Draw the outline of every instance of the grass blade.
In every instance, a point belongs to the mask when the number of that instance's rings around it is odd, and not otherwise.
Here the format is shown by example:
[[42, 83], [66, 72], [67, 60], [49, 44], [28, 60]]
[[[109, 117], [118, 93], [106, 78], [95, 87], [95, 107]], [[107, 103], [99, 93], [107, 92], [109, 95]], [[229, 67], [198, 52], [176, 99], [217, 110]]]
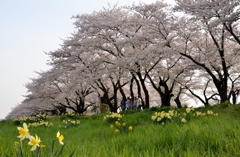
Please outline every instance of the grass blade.
[[60, 157], [60, 155], [61, 155], [64, 148], [64, 145], [63, 145], [58, 154], [58, 157]]
[[69, 157], [72, 157], [76, 149], [76, 147], [72, 152]]

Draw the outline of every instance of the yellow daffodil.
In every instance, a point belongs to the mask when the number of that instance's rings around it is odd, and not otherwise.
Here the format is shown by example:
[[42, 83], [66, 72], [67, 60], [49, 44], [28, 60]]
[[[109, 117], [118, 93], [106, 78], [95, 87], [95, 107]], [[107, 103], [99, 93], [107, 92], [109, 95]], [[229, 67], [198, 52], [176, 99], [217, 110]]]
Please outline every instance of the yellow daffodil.
[[128, 130], [131, 131], [133, 130], [133, 126], [129, 126]]
[[116, 128], [115, 133], [119, 133], [119, 130], [117, 129]]
[[214, 114], [213, 111], [209, 110], [207, 110], [207, 114], [209, 115], [213, 115]]
[[16, 148], [19, 147], [20, 143], [19, 145], [19, 142], [15, 141], [14, 144], [15, 149]]
[[166, 113], [165, 116], [166, 117], [169, 119], [171, 119], [172, 118], [169, 113]]
[[186, 108], [186, 112], [189, 113], [191, 110], [191, 108]]
[[123, 127], [127, 125], [126, 124], [125, 122], [123, 123], [122, 124]]
[[174, 110], [170, 110], [169, 113], [169, 114], [171, 117], [174, 116]]
[[165, 112], [161, 112], [160, 117], [163, 119], [165, 116]]
[[162, 120], [161, 116], [160, 118], [159, 116], [157, 119], [158, 122]]
[[116, 121], [115, 123], [118, 127], [119, 126], [121, 125], [122, 124], [118, 122], [120, 121]]
[[157, 116], [154, 115], [150, 118], [154, 121], [155, 121], [157, 117]]
[[200, 116], [202, 113], [197, 111], [196, 114], [196, 116]]
[[30, 136], [29, 140], [30, 138], [30, 140], [28, 144], [31, 145], [32, 145], [31, 151], [33, 151], [38, 147], [40, 147], [40, 142], [41, 142], [40, 138], [36, 135], [36, 137], [32, 136]]
[[18, 138], [20, 138], [20, 140], [24, 140], [23, 139], [31, 137], [30, 136], [29, 131], [26, 123], [23, 123], [23, 127], [17, 127], [18, 131], [19, 129], [19, 134]]
[[186, 123], [187, 122], [185, 118], [182, 118], [181, 122]]
[[59, 130], [57, 133], [57, 138], [60, 144], [63, 145], [65, 144], [62, 142], [64, 138], [64, 136], [60, 134]]
[[112, 130], [114, 128], [113, 124], [111, 124], [110, 127]]
[[44, 148], [46, 146], [44, 145], [40, 145], [41, 148]]
[[191, 107], [191, 111], [194, 111], [196, 109], [193, 107]]

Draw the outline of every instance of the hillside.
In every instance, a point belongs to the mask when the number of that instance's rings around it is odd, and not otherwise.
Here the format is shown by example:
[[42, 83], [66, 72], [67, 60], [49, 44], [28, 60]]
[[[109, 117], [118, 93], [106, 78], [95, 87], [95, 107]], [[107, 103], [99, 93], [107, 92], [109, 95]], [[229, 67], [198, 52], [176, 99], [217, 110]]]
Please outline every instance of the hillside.
[[[77, 157], [82, 156], [87, 157], [92, 156], [96, 157], [109, 156], [109, 157], [116, 156], [122, 157], [137, 156], [152, 157], [167, 156], [192, 156], [196, 157], [201, 156], [240, 156], [240, 136], [239, 127], [240, 129], [239, 117], [240, 105], [218, 105], [218, 106], [199, 108], [195, 109], [191, 108], [176, 109], [166, 108], [153, 108], [140, 111], [135, 111], [131, 110], [125, 111], [120, 114], [105, 114], [89, 116], [76, 115], [68, 114], [63, 116], [49, 117], [39, 116], [35, 119], [26, 118], [19, 121], [4, 120], [0, 122], [0, 141], [1, 145], [0, 150], [0, 156], [4, 156], [4, 152], [10, 156], [14, 156], [15, 153], [14, 146], [19, 150], [19, 146], [15, 144], [19, 141], [18, 137], [18, 131], [17, 126], [22, 128], [22, 123], [26, 122], [31, 135], [38, 135], [41, 139], [41, 148], [42, 156], [51, 156], [51, 149], [52, 140], [56, 140], [56, 134], [59, 130], [64, 137], [64, 148], [62, 156], [68, 156], [72, 151], [76, 149], [73, 156]], [[31, 154], [27, 139], [24, 139], [22, 144], [24, 154], [29, 155]], [[54, 150], [61, 148], [60, 144], [56, 141]], [[164, 116], [157, 123], [157, 116], [160, 117], [164, 112]], [[34, 121], [41, 123], [32, 123]], [[118, 122], [114, 121], [118, 118]]]

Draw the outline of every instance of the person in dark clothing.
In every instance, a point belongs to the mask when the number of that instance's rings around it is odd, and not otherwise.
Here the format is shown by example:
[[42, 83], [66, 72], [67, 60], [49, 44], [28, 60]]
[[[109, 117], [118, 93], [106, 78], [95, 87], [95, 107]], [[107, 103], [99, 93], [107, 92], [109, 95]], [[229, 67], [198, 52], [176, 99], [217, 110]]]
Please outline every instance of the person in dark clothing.
[[126, 106], [126, 99], [122, 98], [120, 105], [121, 109], [124, 110], [125, 110]]

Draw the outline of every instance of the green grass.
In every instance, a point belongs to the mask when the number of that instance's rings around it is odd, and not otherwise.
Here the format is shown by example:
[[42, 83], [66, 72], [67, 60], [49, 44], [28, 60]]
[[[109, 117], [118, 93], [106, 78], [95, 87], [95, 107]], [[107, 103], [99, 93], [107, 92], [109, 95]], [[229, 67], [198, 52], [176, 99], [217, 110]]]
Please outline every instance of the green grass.
[[[170, 108], [157, 108], [147, 109], [143, 111], [125, 111], [121, 114], [125, 115], [120, 121], [133, 126], [133, 130], [122, 133], [115, 133], [114, 129], [110, 129], [110, 124], [103, 120], [103, 118], [106, 114], [91, 116], [58, 116], [44, 119], [45, 121], [53, 123], [53, 126], [49, 127], [40, 126], [35, 128], [31, 127], [29, 129], [32, 136], [36, 134], [41, 138], [42, 144], [46, 146], [42, 148], [42, 156], [50, 156], [50, 151], [52, 140], [56, 139], [56, 134], [58, 130], [63, 134], [65, 138], [63, 141], [65, 145], [62, 156], [64, 157], [69, 155], [76, 148], [74, 155], [76, 157], [157, 157], [207, 157], [225, 157], [240, 156], [240, 113], [240, 105], [236, 105], [234, 106], [226, 107], [218, 106], [195, 109], [194, 113], [198, 111], [205, 113], [209, 110], [219, 114], [216, 116], [209, 116], [199, 117], [193, 116], [185, 123], [181, 123], [180, 121], [168, 122], [164, 125], [154, 123], [151, 117], [155, 112], [160, 112], [163, 110], [167, 112]], [[0, 157], [4, 156], [5, 153], [11, 156], [15, 156], [14, 142], [19, 141], [17, 126], [23, 127], [21, 123], [17, 125], [11, 120], [4, 120], [0, 122]], [[80, 120], [80, 124], [71, 126], [65, 128], [62, 121], [63, 119], [67, 120], [72, 117], [75, 120]], [[30, 147], [26, 138], [23, 142], [23, 151], [26, 156], [31, 156]], [[174, 109], [180, 113], [184, 113], [186, 109]], [[61, 147], [56, 141], [55, 148]]]

